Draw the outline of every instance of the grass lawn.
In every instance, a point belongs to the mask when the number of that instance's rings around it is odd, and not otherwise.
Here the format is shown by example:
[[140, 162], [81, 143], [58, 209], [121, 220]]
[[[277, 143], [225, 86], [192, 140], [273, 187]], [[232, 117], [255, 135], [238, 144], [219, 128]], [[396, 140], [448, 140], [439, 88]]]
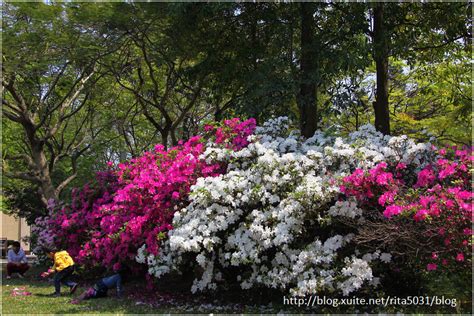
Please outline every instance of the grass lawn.
[[[39, 278], [40, 271], [45, 271], [38, 268], [33, 268], [26, 274], [24, 279], [20, 279], [14, 276], [12, 279], [5, 279], [5, 272], [2, 273], [2, 314], [37, 314], [44, 313], [59, 314], [82, 313], [105, 313], [122, 314], [131, 313], [135, 314], [142, 313], [158, 313], [173, 312], [168, 309], [162, 309], [143, 304], [134, 299], [126, 297], [120, 300], [115, 298], [112, 293], [111, 297], [91, 300], [88, 300], [76, 305], [70, 303], [72, 296], [68, 294], [70, 288], [66, 287], [62, 287], [63, 296], [59, 297], [50, 297], [47, 295], [55, 291], [53, 284], [43, 279]], [[17, 287], [26, 287], [26, 291], [31, 292], [32, 296], [12, 296], [12, 290]], [[74, 296], [78, 296], [87, 286], [80, 286]]]
[[[110, 290], [109, 297], [87, 300], [75, 305], [70, 303], [73, 297], [77, 297], [87, 288], [92, 285], [93, 281], [82, 281], [76, 293], [72, 296], [68, 294], [70, 288], [62, 286], [63, 296], [59, 297], [47, 296], [55, 290], [52, 282], [39, 277], [40, 273], [47, 268], [33, 267], [26, 275], [24, 279], [14, 278], [9, 280], [5, 279], [5, 273], [3, 269], [1, 290], [2, 298], [0, 315], [15, 314], [93, 314], [97, 313], [110, 314], [141, 314], [196, 313], [255, 313], [259, 314], [272, 313], [365, 313], [395, 313], [399, 312], [429, 314], [436, 313], [464, 313], [471, 310], [470, 302], [464, 302], [463, 307], [434, 306], [433, 308], [422, 306], [403, 307], [397, 306], [364, 308], [352, 307], [319, 307], [309, 308], [294, 306], [282, 305], [279, 298], [273, 300], [273, 303], [260, 301], [259, 295], [252, 296], [238, 291], [228, 293], [218, 292], [211, 295], [192, 295], [189, 290], [189, 284], [183, 284], [175, 280], [162, 280], [161, 284], [154, 290], [147, 290], [140, 281], [126, 283], [124, 287], [125, 293], [124, 298], [120, 299], [115, 298], [115, 290]], [[31, 292], [32, 296], [12, 296], [13, 289], [24, 286], [26, 291]]]
[[[214, 297], [207, 297], [191, 294], [189, 290], [176, 291], [176, 285], [169, 285], [174, 288], [172, 293], [158, 289], [150, 291], [137, 282], [124, 284], [125, 296], [121, 299], [115, 298], [115, 290], [109, 290], [109, 297], [87, 300], [76, 305], [69, 303], [73, 298], [78, 296], [87, 288], [92, 285], [91, 281], [80, 282], [80, 285], [74, 295], [69, 295], [69, 289], [66, 285], [61, 288], [63, 294], [60, 298], [47, 296], [55, 290], [52, 282], [39, 277], [40, 273], [48, 269], [44, 267], [34, 267], [26, 273], [24, 280], [15, 276], [11, 279], [6, 279], [5, 267], [2, 271], [2, 283], [1, 288], [2, 300], [1, 304], [2, 308], [0, 315], [15, 314], [71, 314], [75, 313], [84, 314], [104, 313], [109, 314], [142, 314], [185, 313], [208, 313], [217, 312], [258, 313], [265, 312], [276, 313], [280, 310], [275, 307], [270, 307], [254, 305], [249, 306], [233, 303], [219, 304]], [[25, 286], [25, 291], [31, 292], [32, 296], [12, 296], [13, 289]]]

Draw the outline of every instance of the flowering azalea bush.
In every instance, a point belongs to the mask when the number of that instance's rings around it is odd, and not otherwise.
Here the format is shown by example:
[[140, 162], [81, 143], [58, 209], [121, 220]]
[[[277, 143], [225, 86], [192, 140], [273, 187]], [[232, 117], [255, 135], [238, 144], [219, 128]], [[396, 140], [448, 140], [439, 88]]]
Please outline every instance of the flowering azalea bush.
[[430, 144], [416, 143], [405, 136], [396, 137], [384, 136], [368, 124], [346, 137], [337, 137], [318, 132], [307, 140], [291, 129], [287, 118], [276, 118], [256, 127], [255, 120], [242, 121], [235, 119], [205, 125], [202, 135], [193, 137], [168, 150], [158, 145], [151, 151], [98, 175], [96, 182], [75, 191], [71, 205], [57, 207], [48, 217], [37, 220], [40, 244], [52, 244], [66, 249], [81, 263], [118, 269], [122, 263], [146, 266], [149, 276], [160, 277], [172, 271], [194, 271], [193, 292], [224, 288], [237, 283], [243, 289], [266, 287], [301, 295], [325, 292], [346, 295], [379, 285], [382, 272], [402, 256], [413, 263], [421, 262], [425, 270], [469, 268], [472, 242], [471, 150], [437, 150]]
[[[367, 171], [360, 169], [355, 170], [351, 175], [344, 178], [341, 190], [349, 197], [355, 197], [360, 207], [369, 207], [380, 210], [384, 217], [397, 227], [412, 227], [409, 233], [413, 237], [404, 241], [394, 239], [390, 247], [404, 248], [412, 261], [422, 262], [428, 271], [443, 269], [457, 270], [462, 267], [470, 269], [470, 260], [472, 252], [472, 174], [469, 168], [473, 160], [472, 151], [466, 148], [462, 150], [455, 148], [445, 148], [437, 151], [437, 159], [421, 168], [417, 165], [412, 166], [401, 163], [390, 165], [384, 162]], [[418, 254], [422, 254], [422, 258], [410, 252], [408, 248], [412, 248]], [[386, 225], [380, 228], [386, 231]], [[402, 231], [397, 231], [400, 236]], [[414, 244], [419, 245], [413, 248]]]
[[60, 205], [56, 205], [54, 201], [50, 199], [48, 207], [49, 211], [49, 216], [36, 219], [35, 224], [32, 228], [32, 232], [37, 238], [36, 242], [37, 248], [33, 250], [40, 255], [42, 247], [51, 248], [58, 247], [67, 249], [76, 259], [84, 243], [91, 237], [91, 233], [100, 226], [101, 215], [100, 214], [100, 209], [103, 204], [111, 202], [113, 197], [113, 193], [118, 189], [119, 185], [118, 180], [115, 174], [109, 171], [98, 172], [94, 180], [79, 189], [73, 189], [72, 194], [72, 202], [68, 206]]
[[355, 198], [338, 201], [341, 194], [337, 179], [346, 176], [356, 169], [368, 170], [383, 161], [397, 161], [401, 163], [423, 165], [430, 159], [431, 146], [427, 144], [417, 144], [405, 137], [388, 137], [376, 132], [372, 126], [365, 126], [345, 139], [331, 137], [319, 132], [305, 141], [296, 132], [289, 132], [287, 119], [281, 118], [267, 122], [258, 128], [255, 136], [250, 137], [248, 146], [239, 151], [230, 151], [210, 145], [201, 156], [208, 163], [228, 162], [227, 172], [213, 178], [201, 178], [191, 187], [190, 204], [176, 213], [173, 220], [173, 228], [164, 244], [163, 250], [157, 257], [144, 244], [139, 250], [137, 261], [148, 265], [149, 273], [158, 277], [170, 271], [194, 265], [201, 273], [194, 281], [192, 292], [223, 287], [232, 282], [238, 282], [243, 289], [262, 286], [284, 290], [291, 289], [292, 294], [301, 295], [323, 291], [336, 291], [346, 295], [367, 285], [377, 285], [378, 279], [372, 272], [372, 266], [389, 262], [392, 256], [377, 249], [358, 249], [353, 242], [357, 230], [340, 224], [339, 218], [348, 218], [363, 222], [363, 211], [357, 204]]
[[239, 150], [245, 147], [249, 144], [247, 138], [252, 134], [256, 127], [256, 121], [252, 118], [248, 120], [241, 122], [239, 118], [232, 118], [234, 119], [224, 120], [223, 124], [216, 123], [206, 124], [204, 127], [204, 131], [207, 132], [205, 136], [207, 136], [208, 140], [212, 141], [216, 144], [223, 144], [227, 148]]
[[[162, 145], [155, 146], [154, 150], [145, 153], [141, 156], [118, 165], [116, 170], [111, 170], [106, 181], [101, 181], [94, 189], [87, 185], [73, 197], [73, 203], [51, 213], [49, 217], [37, 220], [37, 225], [41, 237], [39, 241], [44, 245], [51, 244], [67, 249], [79, 263], [91, 265], [99, 265], [119, 269], [121, 263], [134, 261], [138, 247], [146, 243], [149, 253], [158, 254], [161, 241], [172, 227], [171, 223], [174, 212], [187, 205], [187, 195], [191, 186], [200, 177], [213, 177], [225, 170], [225, 165], [218, 163], [208, 163], [199, 158], [205, 148], [205, 138], [196, 136], [168, 150], [164, 149]], [[223, 125], [216, 128], [214, 135], [227, 150], [239, 149], [246, 144], [243, 140], [255, 130], [255, 120], [251, 119], [243, 122], [235, 119], [224, 121]], [[213, 131], [209, 129], [209, 137], [213, 136]]]

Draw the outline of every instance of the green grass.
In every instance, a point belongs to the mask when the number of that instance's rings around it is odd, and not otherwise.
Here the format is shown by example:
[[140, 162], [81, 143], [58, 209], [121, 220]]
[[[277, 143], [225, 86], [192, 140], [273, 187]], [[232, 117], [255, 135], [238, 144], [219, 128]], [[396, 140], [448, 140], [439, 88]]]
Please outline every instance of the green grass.
[[[124, 287], [125, 294], [122, 299], [115, 298], [115, 289], [108, 292], [110, 297], [86, 300], [76, 305], [70, 303], [73, 298], [78, 296], [86, 289], [92, 285], [91, 281], [82, 281], [74, 295], [68, 295], [69, 289], [66, 285], [61, 288], [62, 296], [58, 297], [47, 296], [55, 290], [52, 282], [39, 277], [40, 273], [48, 269], [44, 267], [34, 267], [26, 273], [24, 280], [15, 276], [11, 279], [5, 279], [5, 272], [3, 268], [1, 289], [2, 299], [1, 305], [2, 309], [0, 315], [17, 314], [94, 314], [98, 313], [119, 315], [124, 314], [157, 314], [180, 313], [211, 313], [215, 312], [240, 313], [261, 313], [262, 309], [258, 305], [252, 304], [219, 303], [214, 296], [193, 295], [189, 292], [189, 287], [183, 290], [186, 285], [167, 281], [161, 284], [157, 289], [150, 291], [139, 281], [127, 283]], [[15, 287], [26, 287], [25, 291], [31, 292], [32, 296], [12, 296], [12, 292]], [[266, 310], [266, 312], [276, 313], [281, 309], [273, 310]], [[170, 290], [163, 290], [169, 288]]]
[[[81, 281], [81, 285], [73, 296], [68, 294], [69, 287], [61, 287], [64, 294], [60, 297], [47, 296], [54, 291], [53, 283], [39, 277], [40, 272], [45, 271], [46, 268], [35, 267], [28, 271], [24, 279], [15, 278], [7, 280], [3, 271], [1, 290], [2, 298], [0, 315], [15, 314], [113, 314], [117, 315], [126, 314], [157, 314], [180, 313], [271, 313], [275, 314], [280, 312], [291, 313], [381, 313], [414, 313], [418, 314], [471, 313], [472, 311], [470, 302], [464, 302], [463, 307], [433, 306], [433, 308], [422, 306], [403, 307], [399, 306], [361, 308], [357, 307], [319, 307], [310, 308], [282, 305], [279, 295], [270, 300], [264, 295], [250, 295], [241, 291], [219, 292], [211, 294], [192, 295], [189, 290], [189, 285], [178, 279], [160, 279], [155, 290], [147, 290], [141, 281], [126, 283], [124, 287], [125, 293], [123, 300], [114, 297], [115, 291], [111, 290], [107, 298], [92, 299], [84, 301], [77, 305], [71, 304], [71, 300], [79, 295], [92, 284], [91, 281]], [[26, 291], [32, 292], [32, 296], [12, 296], [12, 292], [15, 287], [26, 287]], [[272, 305], [267, 304], [272, 300]]]
[[[54, 292], [54, 287], [52, 283], [37, 277], [42, 270], [38, 268], [34, 268], [26, 273], [24, 280], [15, 277], [11, 279], [5, 279], [5, 273], [2, 273], [2, 315], [7, 314], [65, 314], [80, 313], [135, 314], [148, 313], [152, 314], [173, 312], [175, 310], [157, 308], [143, 304], [137, 305], [137, 300], [126, 297], [120, 300], [112, 296], [105, 298], [88, 300], [76, 305], [70, 303], [71, 299], [77, 296], [85, 290], [86, 286], [79, 287], [76, 293], [72, 296], [68, 294], [69, 288], [63, 286], [61, 290], [64, 294], [60, 297], [49, 297], [48, 294]], [[32, 296], [12, 296], [12, 292], [15, 287], [26, 287], [26, 291], [32, 292]]]

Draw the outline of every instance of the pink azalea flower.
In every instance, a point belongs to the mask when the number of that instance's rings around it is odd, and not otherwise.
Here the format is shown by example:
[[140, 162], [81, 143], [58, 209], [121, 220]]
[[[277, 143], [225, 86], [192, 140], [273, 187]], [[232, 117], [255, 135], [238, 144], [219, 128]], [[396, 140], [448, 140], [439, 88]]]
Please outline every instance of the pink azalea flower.
[[116, 271], [120, 270], [121, 266], [121, 264], [119, 263], [115, 263], [113, 266], [113, 270]]
[[419, 202], [424, 208], [428, 208], [430, 203], [434, 200], [433, 199], [431, 196], [420, 196], [419, 201]]
[[429, 271], [433, 271], [437, 270], [437, 264], [433, 263], [431, 263], [427, 265], [427, 270]]
[[464, 254], [462, 253], [458, 253], [456, 257], [456, 261], [461, 262], [463, 262], [465, 258], [464, 259]]
[[383, 213], [386, 218], [390, 218], [393, 216], [400, 214], [403, 210], [404, 209], [400, 206], [396, 205], [390, 205], [392, 206], [388, 206], [385, 210], [384, 213]]
[[397, 170], [402, 170], [407, 168], [405, 167], [407, 167], [405, 163], [400, 162], [400, 163], [397, 164], [396, 169]]
[[427, 216], [428, 215], [428, 211], [426, 209], [422, 209], [418, 211], [417, 211], [415, 215], [414, 216], [415, 221], [419, 222], [420, 221], [424, 220]]
[[443, 169], [439, 172], [438, 178], [442, 180], [454, 174], [456, 170], [456, 164], [447, 164], [449, 165], [445, 165]]
[[447, 200], [445, 203], [446, 207], [451, 208], [449, 209], [454, 208], [455, 204], [453, 200]]
[[437, 217], [440, 216], [441, 212], [441, 211], [438, 206], [437, 204], [433, 204], [433, 206], [432, 204], [429, 210], [429, 215], [433, 217]]
[[378, 175], [376, 179], [376, 183], [380, 185], [385, 185], [389, 184], [392, 180], [393, 179], [393, 175], [390, 173], [385, 172], [383, 173]]
[[181, 197], [180, 196], [179, 192], [174, 191], [172, 194], [172, 198], [175, 200], [177, 200]]
[[418, 176], [417, 183], [414, 185], [417, 187], [424, 187], [432, 183], [436, 178], [433, 172], [430, 168], [426, 168], [419, 172], [417, 178]]
[[456, 195], [459, 199], [466, 200], [471, 199], [473, 195], [472, 192], [468, 191], [463, 191], [459, 190]]
[[393, 203], [394, 199], [394, 197], [396, 194], [396, 192], [392, 191], [387, 191], [380, 196], [378, 200], [379, 205], [383, 206], [389, 203]]

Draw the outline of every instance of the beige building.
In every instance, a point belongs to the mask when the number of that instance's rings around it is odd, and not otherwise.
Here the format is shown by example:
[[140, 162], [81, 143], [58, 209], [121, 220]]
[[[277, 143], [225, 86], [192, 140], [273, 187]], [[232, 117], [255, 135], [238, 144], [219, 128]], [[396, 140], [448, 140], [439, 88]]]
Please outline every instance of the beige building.
[[29, 225], [27, 224], [25, 219], [21, 218], [17, 218], [13, 216], [7, 215], [0, 211], [1, 226], [0, 237], [10, 240], [20, 241], [22, 248], [28, 253], [30, 250], [29, 244], [27, 244], [21, 240], [25, 237], [30, 237], [31, 229]]

